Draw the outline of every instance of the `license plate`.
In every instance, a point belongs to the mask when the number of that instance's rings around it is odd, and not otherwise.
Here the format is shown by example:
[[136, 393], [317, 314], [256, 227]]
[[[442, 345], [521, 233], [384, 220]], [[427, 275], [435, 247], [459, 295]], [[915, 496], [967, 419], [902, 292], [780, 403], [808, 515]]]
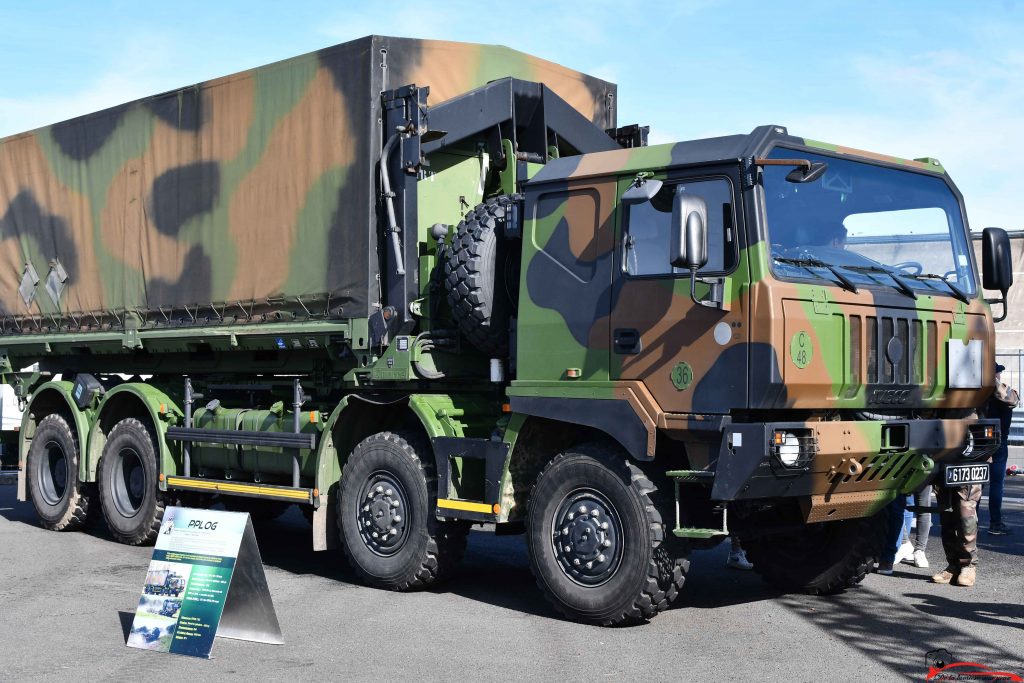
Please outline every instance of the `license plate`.
[[945, 469], [945, 482], [946, 486], [958, 486], [989, 483], [989, 464], [983, 463], [984, 464], [962, 465], [947, 465]]

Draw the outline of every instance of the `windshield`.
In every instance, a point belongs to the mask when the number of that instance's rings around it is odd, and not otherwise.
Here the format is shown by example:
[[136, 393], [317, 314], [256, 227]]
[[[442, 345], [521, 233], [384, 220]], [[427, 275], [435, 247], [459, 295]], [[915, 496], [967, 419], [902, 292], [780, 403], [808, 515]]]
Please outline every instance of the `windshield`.
[[975, 292], [975, 282], [959, 202], [941, 177], [778, 147], [768, 156], [779, 159], [806, 159], [829, 164], [825, 173], [817, 181], [801, 184], [788, 182], [785, 177], [794, 167], [764, 166], [764, 181], [772, 270], [780, 277], [825, 279], [850, 289], [863, 285], [892, 287], [910, 296], [941, 293], [962, 298]]

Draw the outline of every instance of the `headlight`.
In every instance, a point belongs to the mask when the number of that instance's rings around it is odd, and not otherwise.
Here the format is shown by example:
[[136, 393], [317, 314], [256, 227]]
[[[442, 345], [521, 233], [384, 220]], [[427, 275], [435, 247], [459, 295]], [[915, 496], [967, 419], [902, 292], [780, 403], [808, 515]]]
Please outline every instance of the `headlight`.
[[796, 435], [790, 432], [775, 432], [774, 439], [777, 455], [780, 461], [787, 467], [794, 466], [800, 459], [800, 442]]

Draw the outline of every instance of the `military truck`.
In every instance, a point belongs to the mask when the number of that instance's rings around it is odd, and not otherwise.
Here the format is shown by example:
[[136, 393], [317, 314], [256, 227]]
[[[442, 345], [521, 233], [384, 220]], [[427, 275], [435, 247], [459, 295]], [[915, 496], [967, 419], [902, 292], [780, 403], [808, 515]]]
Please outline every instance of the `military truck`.
[[148, 595], [169, 595], [177, 598], [184, 591], [186, 583], [185, 578], [181, 575], [171, 570], [163, 570], [152, 570], [147, 573], [147, 578], [144, 588], [144, 593]]
[[[396, 590], [421, 589], [445, 577], [461, 557], [472, 524], [525, 535], [538, 586], [561, 613], [581, 621], [613, 625], [650, 619], [678, 598], [692, 552], [737, 535], [763, 578], [787, 589], [829, 594], [859, 583], [879, 551], [885, 504], [940, 477], [956, 484], [982, 477], [1000, 438], [997, 422], [977, 414], [993, 387], [994, 319], [978, 278], [962, 198], [939, 161], [898, 159], [801, 138], [774, 124], [744, 134], [648, 147], [643, 125], [617, 126], [615, 85], [503, 47], [374, 36], [103, 111], [0, 141], [0, 370], [27, 405], [19, 435], [19, 491], [49, 530], [73, 531], [100, 512], [115, 539], [131, 545], [153, 542], [165, 504], [223, 505], [267, 518], [297, 504], [311, 521], [314, 549], [343, 548], [354, 570], [369, 585]], [[984, 287], [1006, 295], [1011, 280], [1005, 232], [984, 230]]]
[[183, 602], [181, 599], [170, 599], [164, 600], [159, 612], [159, 616], [174, 617], [181, 607]]

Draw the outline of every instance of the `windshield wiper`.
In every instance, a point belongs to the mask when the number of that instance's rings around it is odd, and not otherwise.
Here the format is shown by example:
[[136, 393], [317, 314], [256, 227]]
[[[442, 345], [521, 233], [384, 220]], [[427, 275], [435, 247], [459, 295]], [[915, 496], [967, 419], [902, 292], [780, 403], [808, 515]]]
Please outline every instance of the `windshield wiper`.
[[851, 265], [843, 267], [856, 272], [879, 273], [887, 275], [894, 281], [897, 290], [909, 297], [916, 300], [917, 296], [916, 292], [902, 279], [901, 274], [897, 274], [895, 271], [878, 266], [866, 266]]
[[944, 276], [929, 273], [909, 274], [906, 276], [916, 280], [938, 280], [944, 283], [953, 296], [964, 303], [969, 303], [969, 299], [966, 293], [958, 287], [954, 285]]
[[810, 257], [800, 258], [793, 258], [773, 256], [773, 260], [777, 262], [793, 265], [807, 269], [809, 272], [811, 268], [824, 268], [831, 272], [842, 287], [853, 293], [857, 293], [858, 289], [855, 284], [844, 275], [833, 265], [819, 259]]

